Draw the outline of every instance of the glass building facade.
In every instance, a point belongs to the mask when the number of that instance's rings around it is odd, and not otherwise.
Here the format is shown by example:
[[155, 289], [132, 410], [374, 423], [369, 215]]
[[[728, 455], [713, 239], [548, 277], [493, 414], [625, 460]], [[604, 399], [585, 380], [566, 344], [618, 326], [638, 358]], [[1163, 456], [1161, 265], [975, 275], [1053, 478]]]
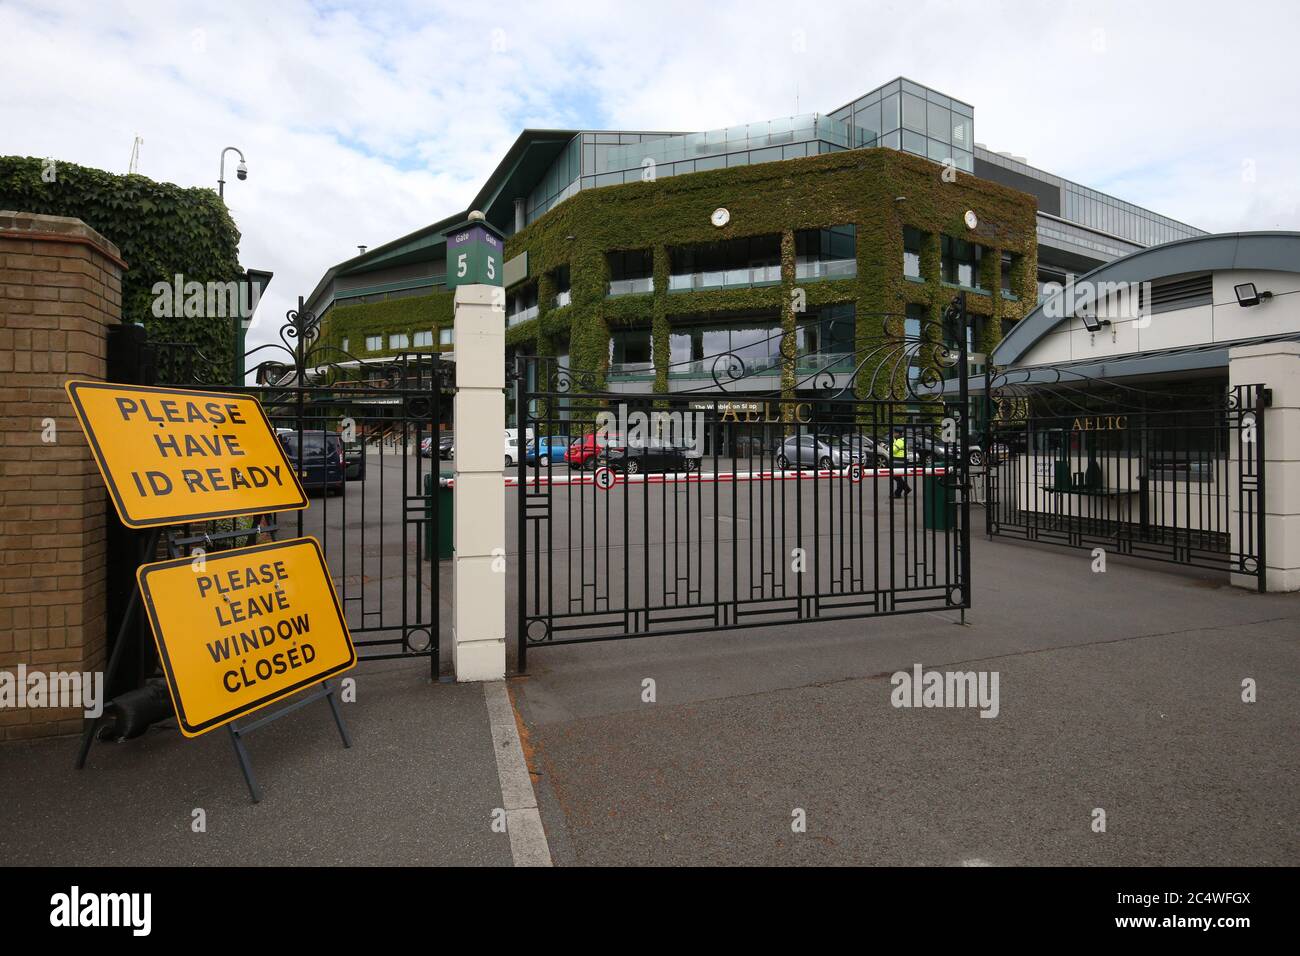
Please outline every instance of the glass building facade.
[[[907, 152], [1035, 195], [1039, 205], [1040, 283], [1083, 272], [1144, 247], [1205, 234], [1202, 230], [1028, 165], [1021, 158], [994, 152], [976, 144], [973, 105], [900, 76], [826, 114], [814, 113], [694, 133], [586, 131], [574, 135], [527, 197], [524, 220], [530, 223], [579, 190], [812, 155], [857, 148], [884, 147]], [[800, 256], [801, 279], [853, 275], [852, 255]], [[645, 291], [645, 280], [619, 283], [619, 292]], [[916, 272], [915, 250], [908, 249], [909, 276]], [[678, 284], [694, 288], [695, 280], [677, 279]], [[743, 284], [756, 283], [751, 275]]]
[[967, 172], [974, 172], [974, 109], [971, 105], [903, 78], [898, 78], [831, 112], [829, 117], [850, 126], [852, 138], [871, 140], [869, 144], [898, 149], [942, 163], [952, 162], [956, 167]]

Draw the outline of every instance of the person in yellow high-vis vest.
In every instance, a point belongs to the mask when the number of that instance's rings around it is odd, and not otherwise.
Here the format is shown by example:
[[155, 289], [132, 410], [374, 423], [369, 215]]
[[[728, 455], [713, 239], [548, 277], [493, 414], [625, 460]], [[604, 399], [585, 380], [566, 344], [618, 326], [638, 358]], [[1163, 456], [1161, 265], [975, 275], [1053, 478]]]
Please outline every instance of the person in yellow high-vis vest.
[[894, 472], [892, 476], [893, 486], [891, 494], [891, 498], [898, 498], [910, 494], [911, 488], [905, 477], [905, 472], [907, 463], [906, 446], [903, 429], [897, 427], [894, 431], [891, 443], [891, 467], [898, 470]]

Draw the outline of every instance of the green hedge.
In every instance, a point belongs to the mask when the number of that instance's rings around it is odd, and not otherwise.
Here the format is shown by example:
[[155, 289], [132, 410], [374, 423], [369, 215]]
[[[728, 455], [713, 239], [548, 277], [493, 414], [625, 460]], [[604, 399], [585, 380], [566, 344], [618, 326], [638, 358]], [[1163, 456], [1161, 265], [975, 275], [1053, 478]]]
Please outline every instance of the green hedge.
[[212, 189], [160, 183], [141, 175], [123, 175], [56, 161], [53, 182], [45, 182], [41, 175], [47, 161], [31, 157], [0, 156], [0, 209], [81, 219], [116, 245], [129, 267], [122, 279], [123, 321], [143, 322], [152, 339], [191, 343], [221, 368], [228, 364], [234, 340], [231, 321], [200, 318], [156, 318], [152, 311], [154, 284], [163, 280], [170, 286], [178, 273], [188, 282], [225, 282], [242, 280], [244, 273], [237, 258], [240, 235], [224, 203]]

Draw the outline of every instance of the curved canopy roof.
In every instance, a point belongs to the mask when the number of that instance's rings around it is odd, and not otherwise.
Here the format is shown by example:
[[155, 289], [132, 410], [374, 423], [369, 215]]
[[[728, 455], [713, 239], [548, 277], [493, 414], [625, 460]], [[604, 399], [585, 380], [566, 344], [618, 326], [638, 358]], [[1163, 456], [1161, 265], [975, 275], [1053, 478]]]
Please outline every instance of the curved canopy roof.
[[[1300, 272], [1300, 232], [1268, 231], [1214, 234], [1181, 240], [1145, 249], [1107, 263], [1079, 278], [1075, 282], [1108, 283], [1124, 283], [1154, 281], [1176, 275], [1233, 270], [1250, 270]], [[1072, 317], [1048, 315], [1043, 303], [1039, 305], [1000, 342], [991, 355], [992, 363], [1002, 367], [1016, 366], [1042, 338]]]

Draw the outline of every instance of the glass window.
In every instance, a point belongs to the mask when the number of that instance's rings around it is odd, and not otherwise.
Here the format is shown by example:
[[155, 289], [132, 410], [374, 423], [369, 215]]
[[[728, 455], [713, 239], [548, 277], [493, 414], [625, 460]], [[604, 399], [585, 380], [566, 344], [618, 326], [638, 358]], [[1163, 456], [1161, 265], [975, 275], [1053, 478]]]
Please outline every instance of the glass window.
[[908, 304], [905, 311], [904, 334], [905, 338], [915, 341], [921, 338], [922, 327], [926, 317], [927, 307], [919, 304]]
[[648, 365], [653, 363], [651, 330], [647, 328], [641, 329], [621, 329], [612, 333], [610, 348], [610, 362], [617, 365]]
[[927, 105], [927, 124], [928, 134], [931, 138], [946, 142], [950, 139], [952, 128], [951, 115], [948, 109], [932, 102]]
[[349, 350], [349, 339], [346, 337], [344, 337], [341, 342], [341, 350], [345, 352]]
[[924, 238], [923, 233], [911, 227], [904, 227], [904, 273], [906, 277], [917, 279], [921, 278], [921, 254]]
[[381, 335], [366, 336], [366, 349], [369, 351], [378, 351], [383, 349], [383, 339]]
[[922, 133], [926, 132], [926, 104], [924, 100], [912, 93], [903, 93], [902, 98], [902, 124], [904, 128]]
[[454, 327], [444, 327], [439, 330], [439, 344], [445, 346], [451, 346], [454, 342]]
[[943, 235], [941, 242], [941, 268], [943, 281], [970, 288], [978, 288], [978, 273], [979, 247], [969, 242]]
[[415, 347], [423, 347], [432, 346], [433, 342], [433, 334], [430, 329], [429, 331], [419, 331], [414, 334], [413, 343]]
[[921, 156], [927, 156], [927, 141], [924, 135], [906, 129], [902, 131], [902, 146], [903, 150], [914, 153]]
[[882, 132], [892, 132], [901, 126], [899, 113], [900, 105], [898, 94], [892, 94], [885, 97], [882, 101], [882, 111], [881, 116]]
[[856, 114], [854, 120], [855, 126], [864, 131], [870, 137], [876, 137], [883, 132], [881, 124], [881, 107], [878, 102], [859, 110]]
[[669, 344], [670, 348], [669, 364], [678, 365], [693, 360], [692, 343], [692, 335], [688, 332], [674, 332], [670, 336]]
[[395, 349], [408, 348], [410, 344], [409, 334], [405, 333], [395, 333], [389, 335], [388, 339], [389, 345], [389, 349]]

